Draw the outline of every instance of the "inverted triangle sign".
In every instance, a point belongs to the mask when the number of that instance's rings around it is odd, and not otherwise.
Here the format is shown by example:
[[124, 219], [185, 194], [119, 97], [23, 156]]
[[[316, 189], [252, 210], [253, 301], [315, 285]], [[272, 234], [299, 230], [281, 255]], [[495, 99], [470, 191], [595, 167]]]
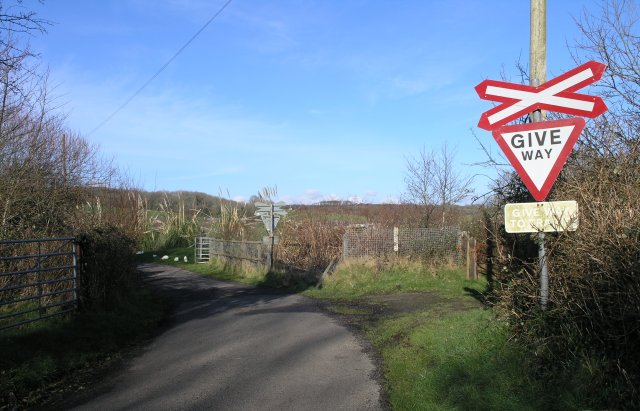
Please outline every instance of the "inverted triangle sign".
[[493, 131], [493, 136], [514, 168], [536, 201], [541, 201], [545, 200], [585, 126], [585, 120], [580, 117], [560, 120], [532, 123], [510, 126], [505, 126]]
[[[263, 222], [268, 232], [271, 233], [271, 216], [267, 216], [263, 215], [264, 216], [261, 216]], [[273, 220], [273, 229], [277, 226], [280, 219], [280, 217], [274, 215]]]

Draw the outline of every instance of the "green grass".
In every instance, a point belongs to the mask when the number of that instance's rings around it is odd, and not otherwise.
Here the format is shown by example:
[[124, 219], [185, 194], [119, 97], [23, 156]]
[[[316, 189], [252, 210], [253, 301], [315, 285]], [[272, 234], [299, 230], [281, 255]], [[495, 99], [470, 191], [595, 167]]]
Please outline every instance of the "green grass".
[[[5, 305], [0, 307], [0, 315], [15, 315], [12, 317], [8, 317], [0, 320], [0, 326], [9, 326], [16, 323], [36, 319], [41, 315], [37, 310], [22, 314], [17, 314], [15, 313], [37, 309], [38, 307], [38, 300], [29, 300], [27, 301]], [[21, 298], [17, 295], [14, 297], [8, 297], [5, 295], [7, 301], [11, 300], [14, 298]], [[25, 325], [25, 327], [29, 327], [29, 325]]]
[[304, 294], [310, 297], [319, 298], [350, 300], [356, 299], [367, 295], [430, 291], [436, 290], [446, 297], [456, 297], [464, 295], [469, 290], [474, 290], [480, 294], [485, 287], [487, 282], [466, 280], [464, 271], [460, 268], [448, 267], [425, 269], [418, 264], [401, 264], [376, 267], [368, 262], [356, 262], [340, 265], [337, 270], [323, 281], [322, 287], [318, 289], [314, 288], [307, 290]]
[[7, 404], [7, 395], [12, 392], [21, 402], [23, 407], [41, 403], [53, 391], [59, 391], [64, 385], [71, 387], [83, 375], [92, 373], [97, 369], [108, 365], [119, 356], [123, 349], [148, 336], [155, 330], [168, 313], [168, 306], [146, 290], [140, 290], [116, 310], [108, 312], [91, 312], [81, 313], [69, 318], [59, 318], [33, 323], [26, 328], [4, 331], [0, 337], [0, 393], [0, 408]]
[[[278, 272], [268, 272], [249, 264], [237, 265], [224, 263], [215, 259], [210, 262], [197, 264], [193, 262], [193, 247], [183, 247], [143, 253], [139, 258], [139, 262], [150, 262], [175, 266], [191, 271], [220, 279], [276, 288], [287, 288], [293, 291], [300, 291], [307, 297], [338, 300], [353, 300], [367, 295], [412, 292], [420, 292], [436, 290], [445, 297], [459, 297], [472, 292], [480, 295], [486, 287], [485, 279], [478, 281], [466, 280], [465, 272], [460, 268], [450, 266], [425, 268], [418, 263], [399, 261], [378, 266], [370, 260], [355, 260], [339, 265], [336, 271], [325, 278], [321, 287], [316, 287], [315, 280], [308, 277], [292, 275]], [[167, 255], [169, 260], [161, 260], [162, 255]], [[182, 262], [185, 255], [188, 259], [188, 263]], [[178, 262], [173, 261], [177, 256]]]
[[338, 314], [349, 315], [363, 315], [368, 313], [368, 311], [367, 310], [351, 307], [344, 305], [340, 305], [336, 304], [331, 306], [328, 309], [333, 312]]
[[[184, 247], [162, 250], [155, 252], [146, 252], [138, 257], [140, 262], [145, 262], [169, 265], [178, 267], [207, 276], [222, 280], [233, 281], [252, 285], [286, 289], [292, 291], [301, 291], [315, 285], [315, 281], [310, 280], [308, 276], [299, 276], [277, 271], [270, 272], [264, 268], [248, 262], [237, 264], [226, 263], [217, 259], [204, 263], [194, 263], [193, 247]], [[169, 260], [161, 260], [162, 255], [167, 255]], [[188, 263], [183, 263], [184, 256], [188, 257]], [[179, 261], [173, 261], [177, 257]]]
[[[178, 248], [165, 249], [155, 252], [146, 252], [138, 257], [138, 261], [144, 263], [152, 263], [161, 264], [179, 267], [183, 269], [222, 280], [233, 281], [254, 285], [264, 285], [268, 277], [266, 270], [260, 270], [248, 264], [240, 265], [236, 265], [226, 264], [219, 260], [215, 259], [209, 262], [203, 263], [194, 263], [194, 247], [182, 247]], [[169, 257], [167, 260], [160, 260], [165, 254]], [[184, 262], [184, 256], [187, 256], [188, 263]], [[173, 260], [178, 257], [178, 262]], [[273, 286], [278, 286], [274, 282]]]
[[[170, 265], [183, 265], [185, 264], [183, 260], [186, 255], [188, 262], [194, 266], [194, 250], [193, 246], [188, 246], [186, 247], [182, 247], [166, 249], [162, 249], [158, 251], [146, 251], [142, 254], [137, 256], [138, 261], [142, 263], [154, 263]], [[164, 260], [160, 259], [166, 254], [169, 258], [168, 260]], [[174, 258], [179, 258], [179, 262], [174, 262]]]
[[[391, 265], [380, 268], [371, 268], [368, 263], [354, 262], [339, 266], [336, 272], [326, 278], [321, 287], [316, 288], [316, 276], [283, 273], [276, 271], [270, 272], [250, 264], [227, 264], [217, 260], [205, 263], [193, 263], [193, 247], [185, 247], [144, 254], [140, 257], [140, 262], [150, 262], [180, 267], [184, 269], [219, 279], [275, 288], [283, 288], [302, 293], [308, 297], [317, 298], [350, 300], [369, 295], [437, 290], [445, 297], [454, 297], [461, 296], [471, 290], [481, 293], [487, 282], [466, 280], [464, 270], [457, 268], [444, 268], [424, 269], [418, 264]], [[169, 255], [169, 260], [161, 260], [162, 255]], [[183, 262], [184, 255], [188, 257], [188, 263]], [[178, 261], [173, 260], [177, 257]]]
[[573, 409], [570, 396], [564, 398], [546, 393], [544, 385], [534, 377], [527, 366], [529, 356], [517, 344], [507, 341], [508, 334], [504, 325], [495, 320], [490, 310], [477, 309], [445, 314], [439, 312], [425, 311], [388, 319], [368, 328], [367, 333], [369, 337], [382, 354], [391, 403], [394, 410], [526, 410]]

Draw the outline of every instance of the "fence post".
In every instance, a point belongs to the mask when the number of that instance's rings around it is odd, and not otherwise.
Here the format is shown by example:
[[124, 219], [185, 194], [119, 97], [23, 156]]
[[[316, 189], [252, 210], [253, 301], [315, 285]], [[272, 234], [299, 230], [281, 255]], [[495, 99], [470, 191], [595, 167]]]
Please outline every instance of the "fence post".
[[273, 247], [271, 243], [271, 237], [269, 237], [269, 243], [268, 241], [269, 249], [267, 253], [266, 252], [267, 262], [267, 266], [269, 271], [273, 270], [272, 269], [273, 263], [272, 258], [273, 260], [273, 252], [272, 254]]
[[343, 261], [347, 259], [348, 255], [348, 239], [346, 233], [343, 236]]
[[468, 237], [466, 243], [467, 241], [467, 279], [477, 280], [477, 267], [476, 244], [476, 239], [472, 237]]
[[394, 251], [397, 257], [399, 250], [399, 228], [394, 226], [393, 231], [394, 247]]
[[76, 244], [76, 238], [72, 242], [72, 250], [73, 272], [73, 286], [74, 290], [73, 293], [76, 309], [79, 309], [78, 280], [78, 266], [79, 262], [78, 255], [78, 247]]
[[46, 311], [43, 307], [43, 300], [42, 302], [43, 295], [42, 272], [41, 242], [39, 240], [37, 243], [37, 277], [36, 275], [37, 281], [38, 303], [39, 311], [39, 315], [45, 315]]
[[466, 269], [466, 279], [469, 280], [469, 245], [469, 237], [467, 233], [463, 232], [460, 239], [461, 243], [460, 245], [461, 249], [461, 253], [463, 253], [463, 257], [461, 258], [464, 258], [463, 263], [465, 263]]

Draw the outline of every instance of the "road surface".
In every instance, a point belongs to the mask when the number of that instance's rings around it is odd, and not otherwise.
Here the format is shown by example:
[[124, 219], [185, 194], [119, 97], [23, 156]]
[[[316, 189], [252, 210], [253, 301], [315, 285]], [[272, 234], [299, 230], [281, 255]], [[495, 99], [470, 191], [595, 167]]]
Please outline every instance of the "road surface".
[[90, 401], [76, 406], [77, 410], [192, 410], [376, 410], [383, 409], [380, 387], [374, 378], [375, 366], [356, 337], [347, 329], [319, 310], [315, 302], [303, 297], [255, 287], [217, 281], [174, 267], [154, 265], [143, 265], [146, 281], [159, 289], [177, 304], [171, 327], [158, 337], [116, 375], [109, 378], [92, 391]]

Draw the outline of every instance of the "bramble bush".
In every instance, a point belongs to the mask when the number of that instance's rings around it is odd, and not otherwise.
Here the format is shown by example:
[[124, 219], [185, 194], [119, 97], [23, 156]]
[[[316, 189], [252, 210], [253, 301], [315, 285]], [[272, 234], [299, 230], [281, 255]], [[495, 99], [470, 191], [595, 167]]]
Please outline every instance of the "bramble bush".
[[106, 226], [92, 229], [77, 236], [81, 252], [80, 283], [81, 308], [94, 310], [98, 309], [111, 310], [130, 297], [132, 292], [139, 286], [139, 275], [136, 268], [135, 253], [135, 241], [115, 226]]

